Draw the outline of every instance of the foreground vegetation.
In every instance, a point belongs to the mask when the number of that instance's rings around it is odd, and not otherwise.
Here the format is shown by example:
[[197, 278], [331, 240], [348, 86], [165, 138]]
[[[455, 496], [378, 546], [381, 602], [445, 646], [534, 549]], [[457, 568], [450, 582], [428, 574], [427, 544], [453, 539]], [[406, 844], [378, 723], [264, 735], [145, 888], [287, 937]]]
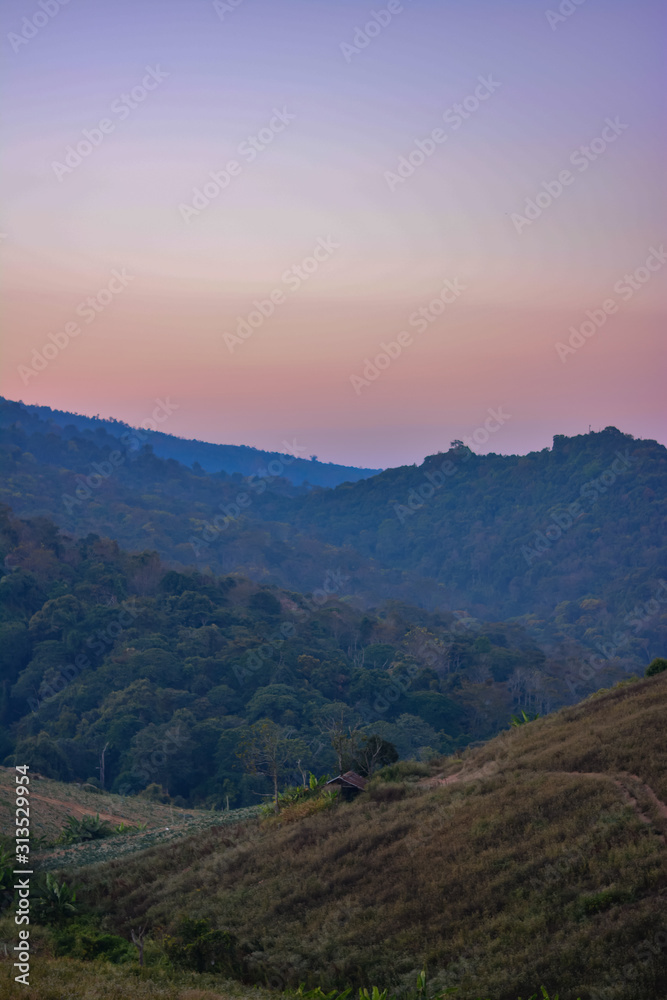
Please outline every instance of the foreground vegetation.
[[[276, 989], [245, 986], [233, 980], [220, 981], [220, 977], [153, 968], [140, 968], [133, 965], [116, 965], [101, 961], [92, 963], [66, 959], [42, 958], [36, 962], [34, 972], [31, 976], [30, 995], [35, 1000], [110, 1000], [137, 1000], [337, 1000], [347, 1000], [335, 990], [333, 996], [317, 991], [298, 991], [280, 992]], [[25, 987], [15, 983], [3, 964], [0, 955], [0, 994], [4, 1000], [18, 1000], [25, 997]], [[359, 1000], [387, 1000], [388, 991], [374, 989], [359, 992]], [[559, 1000], [559, 995], [542, 990], [526, 1000]], [[350, 1000], [358, 1000], [350, 990]]]
[[[360, 989], [374, 982], [403, 997], [411, 996], [420, 969], [424, 967], [432, 996], [454, 989], [457, 1000], [514, 1000], [533, 996], [540, 983], [563, 1000], [661, 1000], [667, 993], [667, 889], [664, 716], [667, 705], [667, 671], [645, 680], [621, 685], [573, 708], [511, 728], [485, 746], [437, 762], [399, 762], [381, 770], [355, 801], [311, 808], [318, 799], [286, 801], [279, 816], [220, 826], [103, 865], [63, 869], [55, 877], [76, 886], [78, 913], [60, 928], [44, 927], [45, 974], [56, 977], [66, 956], [98, 962], [116, 948], [115, 961], [127, 971], [106, 970], [103, 976], [138, 975], [132, 932], [145, 934], [145, 975], [161, 977], [168, 968], [186, 973], [216, 965], [219, 980], [199, 979], [201, 988], [225, 996], [224, 978], [282, 989]], [[164, 996], [190, 996], [176, 978]]]
[[0, 996], [5, 1000], [25, 1000], [26, 994], [34, 1000], [108, 1000], [183, 1000], [280, 1000], [280, 994], [268, 989], [260, 989], [210, 975], [201, 975], [169, 969], [153, 968], [140, 969], [137, 964], [114, 964], [103, 960], [87, 961], [41, 956], [35, 961], [31, 972], [29, 989], [14, 981], [9, 963], [3, 961], [0, 952]]

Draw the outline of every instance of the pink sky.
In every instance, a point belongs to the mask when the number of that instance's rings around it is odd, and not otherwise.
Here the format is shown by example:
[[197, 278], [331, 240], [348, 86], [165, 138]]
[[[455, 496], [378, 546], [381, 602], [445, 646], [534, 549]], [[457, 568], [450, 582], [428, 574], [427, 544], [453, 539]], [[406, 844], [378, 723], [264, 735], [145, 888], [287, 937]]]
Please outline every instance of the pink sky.
[[[4, 85], [12, 96], [5, 118], [3, 243], [4, 336], [1, 391], [6, 397], [141, 423], [160, 396], [179, 403], [165, 430], [183, 436], [276, 449], [292, 436], [321, 459], [376, 467], [417, 461], [482, 425], [490, 408], [502, 407], [512, 417], [478, 450], [507, 452], [546, 447], [555, 433], [577, 433], [613, 424], [627, 432], [666, 441], [663, 387], [666, 267], [651, 253], [666, 240], [659, 38], [665, 24], [658, 3], [584, 5], [554, 31], [535, 4], [456, 3], [445, 13], [440, 4], [407, 0], [401, 13], [347, 63], [341, 49], [368, 15], [356, 2], [328, 7], [290, 0], [278, 11], [264, 0], [247, 0], [221, 22], [212, 6], [170, 0], [159, 17], [125, 2], [93, 12], [76, 3], [63, 9], [16, 53], [8, 43]], [[53, 170], [67, 149], [106, 118], [114, 127], [70, 174]], [[412, 338], [376, 379], [356, 392], [350, 380], [404, 330]], [[562, 361], [555, 348], [609, 299], [616, 308], [598, 330]], [[240, 165], [226, 188], [185, 222], [194, 191], [233, 159]], [[248, 339], [229, 350], [224, 336], [273, 292], [280, 302]], [[464, 289], [422, 332], [409, 317], [436, 299], [446, 280]], [[108, 285], [114, 270], [127, 275], [125, 285], [88, 325], [78, 307]], [[119, 113], [118, 96], [140, 86], [148, 67], [161, 66], [165, 78], [125, 115]], [[399, 166], [438, 127], [445, 136], [402, 183], [390, 180]], [[35, 375], [26, 369], [68, 322], [82, 330]], [[12, 0], [2, 16], [6, 35], [21, 26], [26, 4]], [[517, 219], [540, 191], [543, 207], [529, 225]], [[262, 134], [265, 147], [252, 158], [243, 142]], [[309, 274], [298, 270], [317, 246], [325, 246]], [[493, 81], [493, 93], [474, 103], [480, 79]], [[454, 107], [467, 99], [470, 113], [457, 127]], [[570, 178], [560, 191], [555, 181], [565, 169]], [[623, 279], [637, 270], [634, 290]]]

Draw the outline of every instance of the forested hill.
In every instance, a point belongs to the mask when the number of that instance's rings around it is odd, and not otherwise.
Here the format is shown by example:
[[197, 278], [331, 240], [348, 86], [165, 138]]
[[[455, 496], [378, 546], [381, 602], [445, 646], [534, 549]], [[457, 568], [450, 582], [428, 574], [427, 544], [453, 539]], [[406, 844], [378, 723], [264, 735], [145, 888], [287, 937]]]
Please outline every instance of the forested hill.
[[[422, 465], [387, 470], [371, 479], [295, 499], [277, 498], [266, 504], [264, 517], [289, 518], [296, 529], [331, 544], [350, 547], [376, 562], [440, 581], [453, 602], [482, 612], [487, 608], [500, 617], [522, 616], [525, 622], [550, 620], [566, 628], [578, 622], [580, 636], [599, 642], [608, 630], [624, 632], [623, 649], [655, 648], [658, 630], [664, 642], [667, 613], [667, 539], [665, 533], [667, 509], [667, 448], [653, 440], [636, 440], [612, 427], [603, 431], [574, 437], [556, 436], [552, 448], [522, 456], [476, 455], [461, 444], [426, 459]], [[627, 620], [635, 622], [627, 636]]]
[[0, 427], [6, 427], [17, 422], [29, 432], [50, 425], [62, 428], [70, 426], [80, 431], [96, 431], [101, 429], [114, 436], [137, 445], [146, 444], [151, 446], [155, 454], [163, 458], [172, 458], [189, 467], [195, 466], [209, 473], [216, 473], [222, 470], [229, 474], [238, 473], [245, 477], [253, 475], [263, 477], [280, 475], [296, 485], [304, 484], [332, 487], [344, 482], [352, 482], [375, 474], [378, 470], [343, 466], [319, 461], [307, 455], [303, 443], [294, 439], [281, 441], [281, 451], [271, 452], [243, 445], [226, 445], [182, 438], [158, 429], [180, 406], [167, 398], [163, 400], [156, 399], [148, 409], [142, 428], [138, 429], [112, 418], [89, 417], [48, 407], [11, 401], [0, 397]]
[[321, 586], [323, 566], [334, 566], [347, 580], [345, 591], [371, 607], [391, 597], [434, 609], [464, 609], [485, 620], [517, 618], [542, 642], [573, 638], [606, 655], [644, 666], [667, 647], [667, 582], [665, 539], [667, 450], [655, 441], [637, 440], [613, 428], [571, 438], [556, 436], [553, 447], [524, 456], [476, 455], [460, 444], [417, 465], [387, 470], [366, 480], [326, 489], [295, 486], [282, 473], [261, 479], [223, 472], [212, 475], [154, 455], [150, 445], [114, 436], [103, 427], [92, 430], [65, 429], [34, 416], [31, 424], [5, 427], [0, 438], [0, 498], [20, 516], [47, 516], [77, 537], [93, 532], [117, 539], [125, 549], [153, 549], [178, 567], [192, 566], [217, 573], [239, 572], [263, 583], [308, 591]]
[[[370, 614], [339, 598], [347, 583], [334, 567], [322, 566], [323, 585], [310, 595], [262, 587], [239, 576], [217, 577], [168, 569], [153, 552], [126, 554], [115, 542], [92, 535], [78, 540], [67, 538], [48, 519], [17, 520], [5, 509], [0, 521], [0, 761], [29, 760], [34, 770], [60, 780], [95, 780], [105, 746], [104, 784], [109, 790], [132, 793], [157, 783], [181, 804], [255, 804], [267, 787], [244, 772], [238, 753], [253, 724], [266, 720], [293, 731], [301, 747], [290, 765], [322, 774], [337, 768], [324, 734], [327, 719], [340, 719], [393, 745], [401, 757], [428, 758], [504, 730], [516, 710], [548, 711], [586, 693], [572, 689], [569, 675], [584, 663], [585, 656], [547, 655], [520, 626], [504, 623], [487, 624], [449, 614], [433, 614], [395, 601]], [[599, 673], [597, 683], [607, 683], [624, 675], [611, 665]]]

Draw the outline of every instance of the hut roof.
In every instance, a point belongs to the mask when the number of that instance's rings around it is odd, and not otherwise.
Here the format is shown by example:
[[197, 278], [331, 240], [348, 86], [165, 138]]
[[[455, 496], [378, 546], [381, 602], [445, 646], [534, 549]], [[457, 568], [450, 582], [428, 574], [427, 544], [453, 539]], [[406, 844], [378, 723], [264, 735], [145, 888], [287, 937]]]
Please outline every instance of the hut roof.
[[349, 771], [328, 781], [326, 785], [333, 784], [340, 785], [345, 788], [355, 788], [359, 790], [364, 790], [366, 783], [366, 779], [353, 771]]

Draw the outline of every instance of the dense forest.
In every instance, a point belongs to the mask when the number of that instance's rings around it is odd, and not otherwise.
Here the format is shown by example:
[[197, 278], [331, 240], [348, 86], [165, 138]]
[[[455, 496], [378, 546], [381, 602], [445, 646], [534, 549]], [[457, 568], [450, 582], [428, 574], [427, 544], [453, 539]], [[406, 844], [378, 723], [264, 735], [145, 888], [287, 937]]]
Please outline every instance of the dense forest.
[[261, 583], [307, 592], [321, 586], [322, 566], [334, 566], [345, 581], [341, 596], [352, 596], [369, 608], [393, 598], [436, 611], [463, 609], [481, 619], [512, 619], [522, 624], [543, 646], [575, 641], [604, 656], [642, 668], [667, 645], [667, 584], [664, 580], [667, 450], [654, 441], [637, 440], [613, 428], [572, 438], [557, 435], [552, 448], [524, 456], [477, 455], [459, 442], [420, 465], [391, 469], [364, 480], [325, 489], [290, 483], [285, 462], [269, 464], [262, 475], [207, 471], [156, 456], [142, 431], [110, 434], [108, 424], [86, 429], [43, 420], [36, 409], [5, 402], [0, 408], [3, 429], [0, 450], [0, 498], [20, 516], [46, 516], [78, 538], [93, 532], [116, 539], [125, 549], [154, 549], [175, 568], [196, 567], [201, 573], [241, 573]]
[[[236, 574], [223, 577], [169, 569], [154, 552], [126, 553], [112, 540], [92, 534], [80, 540], [63, 534], [46, 518], [18, 520], [5, 508], [1, 519], [0, 638], [2, 687], [0, 760], [29, 759], [34, 770], [58, 779], [97, 782], [110, 790], [133, 793], [151, 786], [180, 804], [253, 805], [266, 790], [266, 778], [248, 773], [240, 749], [265, 719], [294, 741], [283, 765], [283, 781], [298, 780], [310, 771], [333, 774], [342, 763], [332, 748], [332, 733], [367, 741], [372, 735], [396, 748], [398, 756], [426, 759], [506, 729], [513, 711], [543, 712], [572, 701], [573, 655], [547, 655], [517, 623], [484, 623], [461, 614], [430, 612], [394, 600], [370, 613], [339, 596], [346, 583], [337, 567], [323, 568], [320, 587], [308, 595], [260, 585]], [[619, 678], [620, 672], [610, 666], [599, 673], [598, 683]]]

